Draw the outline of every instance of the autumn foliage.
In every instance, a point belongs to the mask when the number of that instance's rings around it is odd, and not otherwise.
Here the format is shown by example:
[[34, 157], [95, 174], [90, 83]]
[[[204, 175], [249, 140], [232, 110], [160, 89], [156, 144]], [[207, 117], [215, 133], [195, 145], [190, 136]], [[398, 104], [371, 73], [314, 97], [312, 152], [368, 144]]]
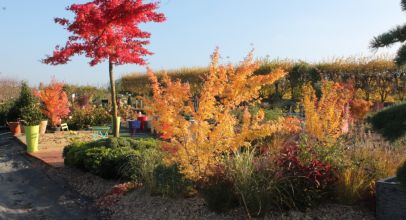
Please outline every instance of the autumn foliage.
[[323, 142], [330, 143], [335, 142], [338, 137], [343, 134], [344, 126], [349, 123], [350, 115], [349, 103], [352, 97], [353, 91], [352, 87], [348, 84], [342, 84], [329, 81], [323, 81], [321, 88], [321, 96], [319, 100], [317, 97], [315, 91], [309, 83], [304, 85], [303, 90], [303, 103], [305, 114], [305, 127], [307, 133]]
[[[141, 30], [139, 25], [143, 23], [154, 22], [164, 22], [165, 16], [161, 13], [155, 12], [159, 5], [158, 3], [144, 3], [143, 0], [95, 0], [81, 4], [73, 4], [66, 9], [76, 14], [74, 19], [70, 20], [63, 18], [55, 18], [55, 22], [63, 26], [71, 33], [64, 47], [57, 45], [51, 57], [47, 56], [42, 62], [53, 65], [66, 64], [72, 56], [84, 54], [86, 57], [91, 58], [90, 65], [93, 66], [107, 60], [109, 64], [109, 73], [111, 93], [113, 124], [117, 125], [117, 116], [118, 108], [116, 102], [115, 80], [113, 70], [115, 65], [130, 64], [135, 64], [142, 65], [146, 64], [145, 56], [153, 54], [144, 47], [149, 43], [150, 33]], [[119, 127], [113, 125], [113, 136], [119, 137]]]
[[[161, 83], [150, 69], [147, 73], [152, 84], [153, 96], [148, 105], [148, 113], [154, 117], [153, 125], [156, 130], [162, 134], [162, 149], [169, 154], [166, 159], [168, 163], [177, 163], [180, 167], [183, 174], [190, 179], [200, 181], [213, 174], [213, 169], [219, 162], [224, 155], [237, 151], [241, 147], [249, 145], [251, 140], [271, 135], [276, 132], [298, 130], [297, 121], [293, 119], [281, 119], [276, 122], [264, 122], [264, 111], [260, 111], [255, 115], [251, 115], [247, 109], [248, 106], [254, 104], [259, 98], [259, 92], [262, 86], [271, 84], [287, 74], [281, 69], [276, 69], [272, 73], [261, 75], [252, 74], [258, 67], [258, 63], [254, 62], [251, 54], [237, 67], [219, 64], [219, 54], [217, 50], [213, 55], [209, 73], [204, 76], [201, 92], [195, 99], [197, 104], [197, 110], [192, 101], [191, 89], [188, 83], [182, 83], [178, 80], [173, 81], [164, 73]], [[245, 111], [242, 118], [238, 118], [232, 112], [241, 108]]]
[[50, 84], [46, 87], [40, 90], [35, 92], [35, 95], [40, 98], [43, 105], [42, 111], [51, 121], [51, 126], [56, 126], [60, 125], [62, 119], [67, 117], [70, 111], [69, 106], [68, 98], [66, 93], [63, 89], [64, 84], [53, 79]]
[[350, 101], [351, 114], [352, 120], [356, 122], [363, 120], [368, 113], [369, 113], [371, 109], [372, 103], [371, 101], [367, 101], [362, 99], [354, 99]]
[[75, 13], [75, 18], [71, 21], [65, 18], [55, 18], [55, 22], [65, 27], [68, 31], [72, 33], [64, 47], [57, 46], [52, 55], [43, 60], [46, 64], [64, 64], [68, 62], [71, 56], [78, 54], [84, 54], [91, 59], [90, 64], [92, 66], [106, 60], [115, 64], [124, 64], [128, 63], [145, 64], [144, 56], [152, 54], [143, 46], [149, 43], [150, 33], [141, 30], [138, 26], [140, 23], [155, 22], [161, 22], [165, 20], [164, 14], [155, 12], [158, 7], [158, 3], [150, 3], [144, 4], [142, 0], [95, 0], [90, 2], [82, 4], [73, 4], [66, 9]]

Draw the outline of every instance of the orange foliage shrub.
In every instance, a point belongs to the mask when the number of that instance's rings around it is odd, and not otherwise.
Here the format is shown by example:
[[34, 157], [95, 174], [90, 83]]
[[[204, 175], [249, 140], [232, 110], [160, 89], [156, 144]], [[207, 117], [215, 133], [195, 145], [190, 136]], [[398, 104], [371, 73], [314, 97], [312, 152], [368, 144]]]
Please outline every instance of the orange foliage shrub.
[[347, 84], [343, 85], [329, 81], [324, 81], [323, 80], [321, 90], [322, 95], [319, 101], [317, 98], [314, 89], [308, 82], [303, 88], [303, 96], [304, 94], [303, 102], [305, 113], [305, 129], [307, 133], [321, 141], [327, 143], [334, 143], [339, 136], [343, 134], [343, 124], [349, 121], [349, 109], [348, 104], [352, 97], [352, 88]]
[[351, 114], [353, 120], [355, 121], [359, 121], [365, 118], [365, 117], [370, 110], [371, 106], [372, 106], [372, 102], [361, 99], [355, 99], [350, 102]]
[[56, 81], [54, 78], [47, 87], [35, 92], [35, 95], [39, 97], [44, 105], [42, 109], [43, 113], [51, 120], [51, 125], [56, 126], [60, 125], [62, 119], [68, 116], [69, 112], [70, 112], [68, 98], [66, 93], [63, 89], [63, 83]]
[[[167, 163], [177, 163], [185, 176], [191, 180], [200, 181], [213, 174], [213, 169], [219, 162], [224, 155], [237, 151], [240, 147], [249, 145], [251, 140], [267, 136], [280, 131], [293, 131], [298, 129], [297, 121], [293, 119], [282, 119], [277, 122], [264, 122], [264, 111], [260, 111], [255, 115], [251, 115], [246, 107], [241, 121], [231, 112], [242, 105], [248, 106], [259, 100], [259, 92], [262, 86], [271, 84], [287, 74], [281, 69], [277, 69], [267, 75], [253, 75], [254, 71], [260, 66], [254, 61], [251, 53], [237, 68], [231, 65], [218, 65], [219, 55], [217, 49], [213, 55], [209, 73], [204, 76], [202, 89], [196, 100], [198, 108], [192, 103], [191, 89], [188, 83], [181, 83], [180, 80], [173, 81], [165, 74], [160, 83], [152, 71], [148, 69], [148, 75], [152, 84], [153, 96], [148, 103], [147, 112], [154, 118], [153, 125], [162, 135], [163, 141], [161, 146], [164, 151], [168, 152], [166, 159]], [[187, 120], [185, 116], [190, 116], [194, 120]]]

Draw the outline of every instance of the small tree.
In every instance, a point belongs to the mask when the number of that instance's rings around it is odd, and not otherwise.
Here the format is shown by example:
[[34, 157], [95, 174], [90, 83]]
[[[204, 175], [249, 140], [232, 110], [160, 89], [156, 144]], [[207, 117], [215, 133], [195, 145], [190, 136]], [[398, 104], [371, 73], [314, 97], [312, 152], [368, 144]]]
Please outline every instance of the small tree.
[[[201, 181], [212, 174], [214, 168], [224, 155], [235, 152], [242, 147], [249, 145], [250, 141], [267, 136], [279, 131], [296, 130], [296, 124], [291, 120], [282, 119], [277, 122], [264, 122], [264, 111], [260, 111], [255, 115], [251, 115], [248, 110], [248, 106], [252, 105], [259, 100], [259, 93], [262, 86], [271, 84], [287, 74], [281, 69], [277, 69], [270, 73], [262, 75], [253, 75], [254, 71], [258, 69], [258, 63], [252, 62], [252, 53], [236, 68], [231, 65], [223, 66], [218, 64], [219, 54], [217, 50], [213, 55], [209, 73], [204, 76], [203, 85], [197, 99], [197, 105], [192, 100], [192, 92], [188, 83], [181, 83], [180, 80], [172, 81], [168, 75], [163, 75], [162, 83], [159, 83], [157, 77], [148, 69], [148, 75], [152, 84], [153, 96], [147, 105], [147, 111], [154, 117], [153, 126], [163, 137], [162, 148], [167, 153], [167, 162], [179, 164], [182, 171], [190, 180]], [[233, 112], [244, 110], [243, 118], [238, 118]]]
[[[52, 56], [49, 56], [42, 61], [47, 64], [57, 65], [58, 64], [66, 64], [72, 56], [84, 54], [91, 59], [90, 64], [92, 66], [107, 60], [109, 64], [109, 72], [112, 104], [113, 124], [117, 124], [117, 102], [114, 76], [113, 71], [114, 65], [118, 65], [132, 63], [143, 65], [146, 63], [144, 56], [153, 54], [143, 47], [149, 43], [150, 33], [143, 31], [138, 27], [140, 23], [155, 22], [163, 22], [165, 19], [164, 14], [155, 12], [158, 7], [158, 3], [150, 3], [144, 4], [142, 0], [95, 0], [82, 4], [74, 4], [66, 9], [71, 11], [76, 15], [72, 22], [64, 18], [56, 18], [55, 22], [66, 27], [67, 30], [72, 33], [64, 47], [57, 46]], [[115, 137], [119, 136], [118, 130], [113, 125], [113, 132]]]
[[68, 98], [66, 93], [63, 89], [64, 84], [53, 79], [50, 84], [50, 85], [35, 93], [35, 95], [39, 97], [43, 104], [42, 112], [51, 120], [51, 125], [56, 126], [60, 125], [62, 119], [67, 117], [70, 111], [69, 108], [69, 103]]
[[26, 82], [22, 82], [21, 85], [20, 93], [19, 97], [15, 102], [13, 106], [9, 112], [8, 111], [7, 120], [10, 121], [16, 121], [20, 119], [21, 119], [22, 113], [22, 108], [32, 105], [35, 101], [35, 97], [34, 97], [31, 89]]

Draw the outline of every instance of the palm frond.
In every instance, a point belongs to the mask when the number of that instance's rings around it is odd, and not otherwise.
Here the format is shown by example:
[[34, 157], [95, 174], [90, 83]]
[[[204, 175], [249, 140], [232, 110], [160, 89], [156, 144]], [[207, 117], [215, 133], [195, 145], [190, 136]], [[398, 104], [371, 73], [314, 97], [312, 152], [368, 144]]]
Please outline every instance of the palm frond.
[[406, 11], [406, 0], [401, 0], [401, 7], [403, 11]]

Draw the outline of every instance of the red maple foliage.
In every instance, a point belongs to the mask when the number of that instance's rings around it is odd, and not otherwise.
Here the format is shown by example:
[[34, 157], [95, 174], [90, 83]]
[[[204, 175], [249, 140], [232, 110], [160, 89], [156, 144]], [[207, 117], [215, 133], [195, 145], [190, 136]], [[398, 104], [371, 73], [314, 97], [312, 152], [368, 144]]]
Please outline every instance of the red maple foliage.
[[90, 65], [95, 65], [105, 60], [117, 64], [135, 63], [141, 65], [145, 64], [144, 56], [153, 54], [143, 47], [149, 43], [149, 41], [150, 33], [141, 30], [138, 26], [141, 23], [152, 22], [163, 22], [165, 19], [164, 14], [155, 12], [158, 7], [158, 3], [152, 3], [144, 4], [142, 0], [95, 0], [90, 2], [82, 4], [73, 4], [66, 9], [71, 11], [76, 15], [73, 21], [63, 18], [55, 18], [55, 22], [66, 27], [67, 30], [72, 33], [64, 47], [57, 46], [52, 56], [49, 56], [42, 62], [55, 65], [67, 63], [73, 55], [79, 55], [84, 53], [87, 57], [91, 58]]
[[63, 83], [53, 79], [49, 85], [39, 91], [35, 91], [35, 95], [39, 97], [44, 105], [42, 109], [43, 113], [51, 120], [51, 125], [56, 126], [60, 125], [62, 119], [67, 117], [70, 112], [68, 98], [66, 93], [63, 89]]
[[[57, 46], [52, 56], [48, 56], [43, 61], [44, 63], [54, 65], [67, 63], [73, 55], [78, 55], [85, 54], [86, 57], [91, 58], [90, 65], [93, 66], [104, 61], [109, 61], [110, 84], [112, 94], [113, 114], [113, 119], [116, 123], [117, 117], [117, 110], [115, 88], [113, 72], [113, 66], [118, 65], [132, 63], [142, 65], [146, 64], [144, 57], [153, 54], [143, 46], [149, 44], [150, 33], [141, 30], [138, 26], [142, 23], [153, 22], [163, 22], [165, 18], [164, 14], [155, 12], [158, 7], [158, 3], [144, 3], [143, 0], [95, 0], [82, 4], [73, 4], [66, 9], [75, 13], [75, 18], [71, 21], [65, 18], [55, 18], [55, 22], [65, 27], [72, 34], [68, 39], [64, 47]], [[119, 136], [116, 132], [114, 127], [113, 131], [115, 136]]]

